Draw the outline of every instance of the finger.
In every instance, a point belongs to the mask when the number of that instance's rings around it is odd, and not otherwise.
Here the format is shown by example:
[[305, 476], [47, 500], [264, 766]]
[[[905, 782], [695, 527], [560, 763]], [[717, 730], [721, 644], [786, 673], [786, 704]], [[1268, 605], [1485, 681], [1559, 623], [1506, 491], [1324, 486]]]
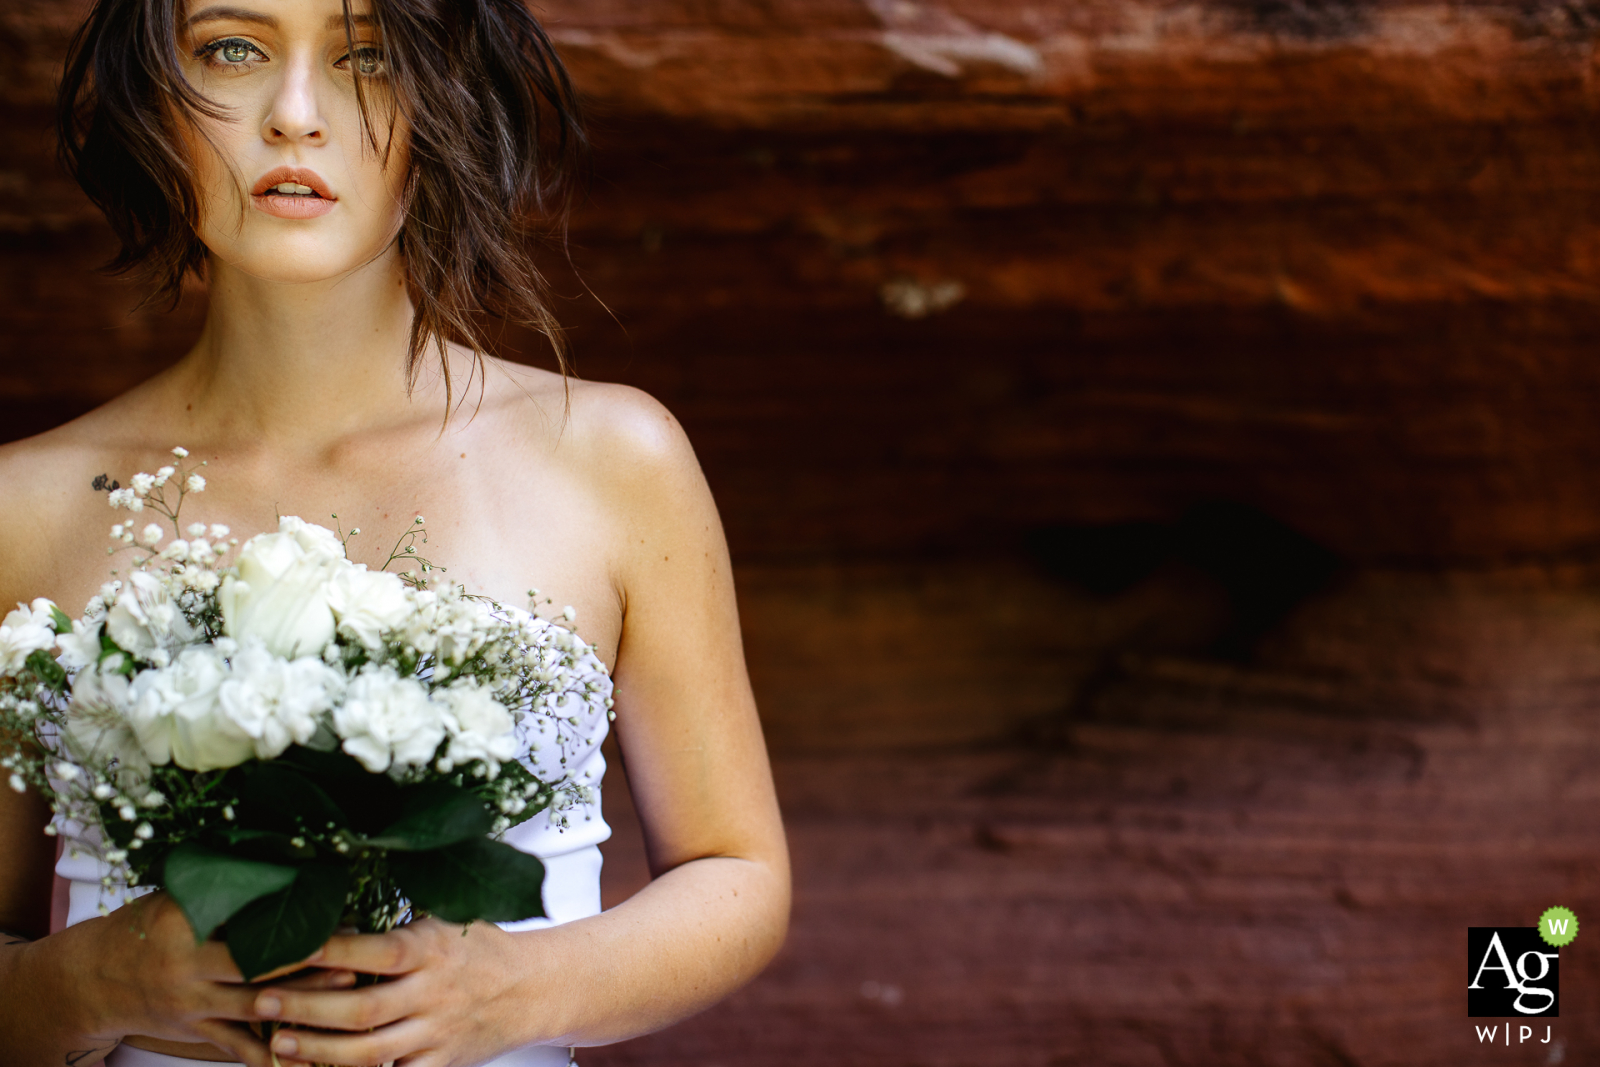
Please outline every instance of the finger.
[[[240, 983], [245, 981], [225, 942], [208, 941], [197, 949], [197, 973], [210, 981]], [[323, 950], [319, 949], [305, 959], [287, 964], [250, 980], [256, 983], [271, 981], [283, 976], [296, 973], [320, 961]]]
[[416, 1003], [415, 983], [404, 979], [351, 990], [321, 992], [294, 991], [278, 986], [259, 992], [253, 1008], [259, 1018], [294, 1024], [340, 1030], [364, 1031], [392, 1023], [414, 1013], [421, 1005]]
[[203, 983], [198, 988], [200, 1004], [189, 1013], [192, 1017], [209, 1019], [254, 1022], [259, 1019], [255, 1011], [256, 990], [250, 987], [217, 983]]
[[324, 945], [318, 965], [326, 968], [346, 969], [362, 973], [392, 975], [403, 974], [416, 969], [421, 963], [421, 954], [416, 938], [396, 931], [384, 934], [373, 934], [333, 937]]
[[280, 1030], [274, 1036], [271, 1047], [274, 1053], [298, 1062], [333, 1065], [340, 1067], [375, 1067], [422, 1051], [427, 1042], [428, 1024], [416, 1019], [408, 1019], [369, 1033], [342, 1035], [300, 1030]]
[[[318, 968], [313, 968], [298, 976], [273, 982], [274, 988], [309, 991], [343, 989], [351, 988], [356, 982], [356, 973], [348, 970], [333, 970]], [[252, 996], [256, 995], [256, 991], [252, 991]]]
[[213, 1045], [230, 1054], [248, 1067], [272, 1067], [271, 1055], [266, 1045], [247, 1027], [207, 1018], [196, 1023], [190, 1028]]

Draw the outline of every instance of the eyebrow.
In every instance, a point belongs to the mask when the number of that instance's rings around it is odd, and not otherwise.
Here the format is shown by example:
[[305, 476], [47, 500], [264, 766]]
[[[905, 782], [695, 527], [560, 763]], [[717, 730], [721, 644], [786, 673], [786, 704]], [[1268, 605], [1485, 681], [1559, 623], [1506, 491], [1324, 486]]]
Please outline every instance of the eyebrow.
[[185, 25], [189, 26], [208, 21], [235, 20], [275, 27], [279, 24], [276, 17], [247, 9], [222, 6], [212, 6], [204, 9], [187, 19]]
[[[213, 6], [204, 9], [187, 19], [185, 25], [192, 26], [202, 22], [228, 20], [239, 21], [275, 27], [279, 24], [275, 16], [242, 8], [219, 6]], [[344, 28], [346, 18], [341, 14], [328, 17], [327, 25], [329, 29]], [[371, 16], [364, 14], [353, 14], [350, 19], [354, 25], [364, 26], [373, 24]]]

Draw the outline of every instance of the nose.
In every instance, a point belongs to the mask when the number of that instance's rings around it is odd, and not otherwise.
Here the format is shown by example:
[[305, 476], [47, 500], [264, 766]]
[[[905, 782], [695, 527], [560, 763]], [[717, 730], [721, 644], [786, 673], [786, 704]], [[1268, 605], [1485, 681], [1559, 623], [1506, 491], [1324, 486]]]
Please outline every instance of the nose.
[[262, 136], [270, 143], [298, 142], [321, 143], [327, 139], [327, 123], [321, 113], [318, 95], [315, 89], [315, 77], [309, 62], [297, 62], [291, 59], [288, 63], [263, 123]]

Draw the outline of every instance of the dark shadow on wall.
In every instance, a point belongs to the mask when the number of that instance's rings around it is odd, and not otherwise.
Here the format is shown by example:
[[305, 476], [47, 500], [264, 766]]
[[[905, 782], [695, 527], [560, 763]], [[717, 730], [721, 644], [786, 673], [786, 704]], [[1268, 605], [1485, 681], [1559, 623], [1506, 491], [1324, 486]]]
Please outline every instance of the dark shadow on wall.
[[1163, 625], [1159, 620], [1116, 651], [1181, 652], [1240, 662], [1248, 660], [1260, 642], [1294, 607], [1328, 586], [1343, 564], [1333, 552], [1259, 509], [1231, 502], [1217, 501], [1199, 504], [1171, 523], [1141, 522], [1041, 529], [1028, 536], [1029, 551], [1049, 574], [1101, 597], [1116, 597], [1165, 567], [1183, 567], [1219, 592], [1220, 608], [1204, 625]]

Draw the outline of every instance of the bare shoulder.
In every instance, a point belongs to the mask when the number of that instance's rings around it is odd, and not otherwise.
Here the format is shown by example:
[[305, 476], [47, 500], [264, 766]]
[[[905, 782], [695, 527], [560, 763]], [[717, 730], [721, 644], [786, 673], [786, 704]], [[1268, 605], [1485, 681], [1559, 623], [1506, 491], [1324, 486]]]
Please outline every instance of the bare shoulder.
[[111, 522], [104, 495], [94, 492], [99, 475], [113, 476], [124, 456], [137, 450], [125, 437], [127, 421], [121, 405], [115, 402], [45, 433], [0, 446], [0, 566], [0, 605], [37, 595], [53, 575], [55, 562], [66, 544], [87, 534], [86, 523], [102, 517]]
[[699, 479], [699, 466], [684, 428], [666, 406], [644, 391], [627, 385], [562, 378], [547, 372], [518, 368], [514, 379], [537, 404], [546, 441], [559, 461], [582, 468], [590, 477], [633, 490], [641, 480]]

